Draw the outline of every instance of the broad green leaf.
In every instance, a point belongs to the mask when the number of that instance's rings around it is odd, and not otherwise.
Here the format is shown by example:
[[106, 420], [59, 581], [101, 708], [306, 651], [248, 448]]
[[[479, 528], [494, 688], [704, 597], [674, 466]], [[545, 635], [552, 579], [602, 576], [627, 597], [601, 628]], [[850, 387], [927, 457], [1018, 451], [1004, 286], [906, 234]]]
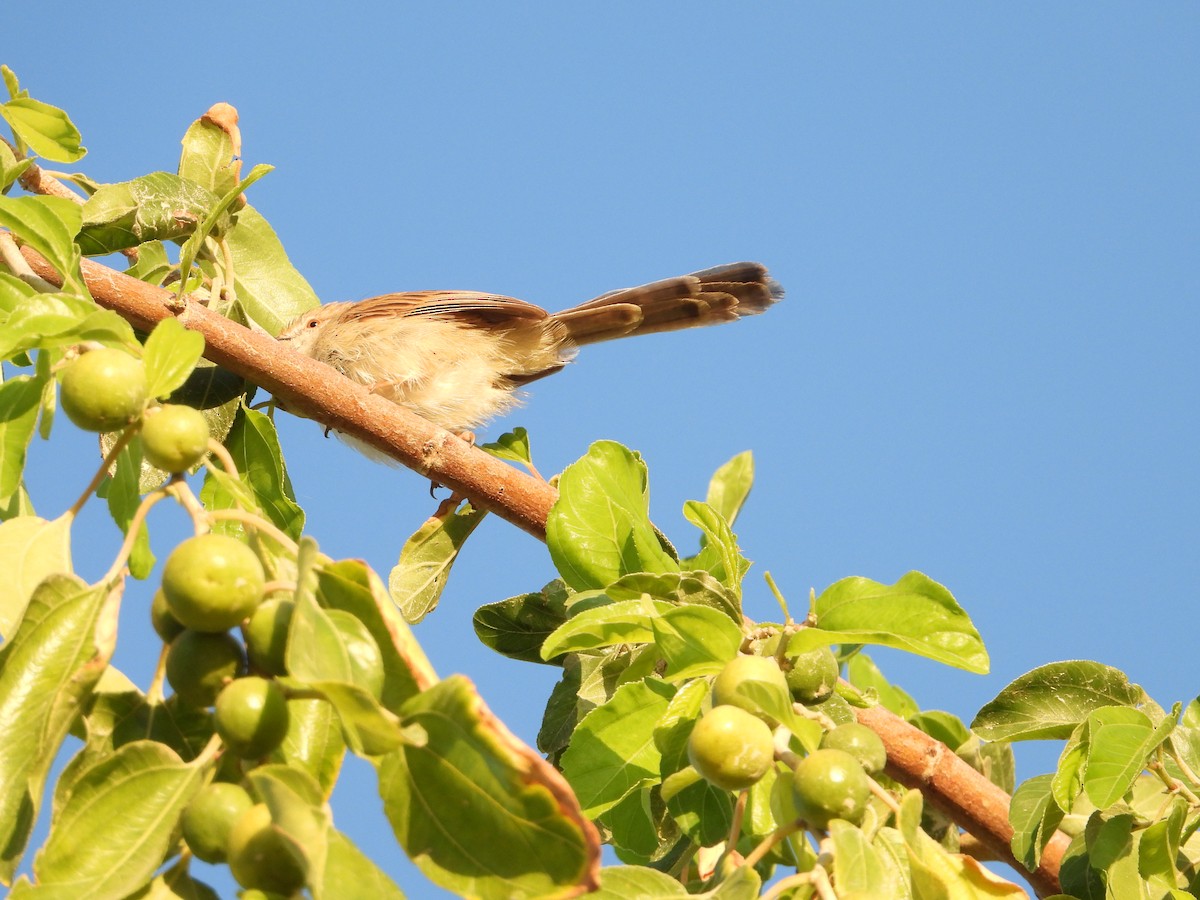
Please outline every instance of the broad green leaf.
[[[224, 441], [241, 477], [241, 485], [248, 488], [256, 506], [261, 509], [268, 519], [293, 539], [298, 539], [303, 529], [304, 513], [296, 502], [273, 422], [261, 412], [242, 407]], [[208, 509], [226, 509], [238, 506], [237, 499], [227, 482], [215, 477], [206, 478], [200, 498]], [[237, 522], [222, 521], [215, 530], [237, 536], [245, 532]]]
[[143, 889], [130, 896], [127, 900], [220, 900], [219, 895], [209, 886], [195, 879], [190, 875], [185, 861], [180, 861], [164, 872], [156, 877]]
[[1138, 848], [1138, 867], [1140, 876], [1162, 890], [1179, 888], [1179, 874], [1176, 862], [1180, 849], [1182, 834], [1188, 811], [1187, 801], [1176, 795], [1171, 801], [1166, 817], [1148, 826], [1142, 834]]
[[430, 663], [408, 626], [393, 605], [377, 575], [361, 561], [347, 560], [320, 567], [317, 572], [318, 598], [322, 606], [349, 611], [364, 624], [373, 636], [383, 657], [385, 676], [382, 697], [384, 707], [397, 714], [405, 702], [420, 691], [431, 687], [438, 679]]
[[707, 504], [689, 500], [684, 506], [684, 517], [703, 532], [704, 546], [700, 553], [686, 561], [687, 567], [706, 570], [731, 591], [740, 597], [742, 579], [750, 567], [750, 562], [741, 555], [736, 538], [728, 524], [718, 512]]
[[392, 751], [407, 739], [402, 725], [394, 714], [384, 709], [370, 693], [362, 688], [344, 681], [320, 681], [283, 678], [279, 680], [285, 687], [293, 689], [302, 688], [319, 693], [332, 707], [338, 716], [346, 743], [357, 754], [363, 756], [379, 756]]
[[972, 672], [982, 674], [988, 672], [989, 662], [981, 637], [967, 615], [946, 588], [919, 572], [910, 572], [890, 587], [858, 576], [836, 582], [820, 594], [815, 603], [818, 628], [837, 636], [836, 643], [879, 644], [910, 652]]
[[678, 880], [654, 869], [641, 866], [607, 866], [601, 872], [601, 885], [598, 891], [588, 895], [593, 900], [687, 900], [690, 896]]
[[[332, 681], [355, 685], [356, 673], [342, 634], [330, 617], [319, 605], [310, 592], [298, 590], [295, 597], [295, 608], [290, 621], [285, 658], [286, 669], [293, 678], [303, 683]], [[300, 560], [297, 567], [304, 573], [305, 560]]]
[[[105, 497], [111, 516], [126, 535], [141, 500], [142, 453], [140, 437], [134, 437], [117, 457], [112, 474], [105, 487]], [[150, 547], [148, 528], [144, 519], [139, 528], [128, 563], [131, 575], [140, 580], [148, 577], [155, 563], [155, 556]]]
[[330, 828], [322, 884], [313, 888], [314, 895], [335, 900], [403, 900], [404, 895], [394, 882], [343, 833]]
[[319, 305], [319, 300], [306, 280], [292, 265], [280, 241], [267, 221], [252, 206], [248, 205], [237, 211], [237, 225], [224, 237], [232, 253], [235, 265], [235, 283], [237, 298], [251, 319], [274, 336], [295, 317]]
[[283, 838], [288, 850], [293, 852], [303, 867], [310, 885], [322, 885], [324, 881], [324, 868], [327, 855], [330, 814], [319, 785], [306, 771], [270, 763], [247, 772], [246, 778], [256, 795], [266, 804], [271, 814], [271, 829]]
[[[501, 654], [520, 661], [543, 663], [540, 651], [545, 639], [567, 619], [566, 604], [567, 592], [561, 581], [556, 580], [537, 593], [526, 594], [482, 606], [474, 613], [473, 622], [475, 633], [482, 643]], [[549, 662], [561, 661], [557, 657]]]
[[532, 465], [532, 460], [528, 436], [526, 429], [522, 427], [515, 427], [513, 431], [504, 433], [495, 441], [480, 445], [480, 448], [498, 458], [526, 465]]
[[[1108, 815], [1098, 811], [1090, 817], [1083, 835], [1087, 850], [1087, 863], [1093, 873], [1104, 886], [1103, 896], [1126, 900], [1149, 899], [1149, 895], [1138, 871], [1138, 854], [1135, 816], [1128, 813]], [[1064, 855], [1063, 868], [1060, 872], [1063, 890], [1068, 890], [1067, 859]]]
[[121, 589], [110, 592], [89, 586], [73, 575], [51, 575], [37, 586], [18, 629], [0, 651], [0, 734], [5, 735], [0, 747], [0, 883], [9, 883], [36, 818], [45, 780], [60, 746], [112, 654]]
[[23, 351], [64, 346], [89, 341], [125, 347], [139, 354], [141, 348], [130, 325], [114, 312], [99, 308], [92, 301], [62, 293], [44, 293], [23, 300], [9, 316], [4, 328], [0, 333], [0, 358], [8, 359]]
[[467, 501], [453, 508], [439, 511], [422, 525], [403, 545], [397, 565], [390, 572], [388, 586], [390, 595], [407, 621], [413, 624], [419, 622], [436, 607], [459, 551], [466, 540], [484, 518], [486, 511], [472, 507]]
[[1083, 780], [1086, 764], [1090, 731], [1085, 720], [1074, 730], [1061, 751], [1056, 769], [1052, 776], [1051, 788], [1055, 801], [1064, 812], [1071, 812], [1083, 791]]
[[1040, 862], [1042, 851], [1053, 835], [1063, 817], [1063, 812], [1054, 800], [1051, 790], [1052, 775], [1047, 774], [1034, 777], [1022, 783], [1013, 794], [1009, 812], [1009, 819], [1014, 831], [1010, 844], [1015, 858], [1030, 871], [1035, 870]]
[[183, 384], [201, 357], [204, 349], [204, 337], [197, 332], [188, 330], [176, 318], [167, 318], [157, 324], [145, 342], [143, 359], [147, 381], [147, 395], [153, 398], [164, 398]]
[[948, 712], [937, 710], [927, 710], [916, 713], [909, 717], [908, 721], [920, 730], [946, 745], [956, 752], [972, 738], [970, 732], [958, 717]]
[[710, 607], [692, 605], [672, 608], [649, 620], [655, 643], [667, 663], [665, 678], [674, 681], [717, 673], [736, 656], [744, 634], [724, 613]]
[[1066, 661], [1047, 664], [1018, 677], [982, 708], [971, 725], [971, 729], [987, 740], [1065, 739], [1093, 710], [1108, 706], [1135, 706], [1141, 703], [1144, 692], [1117, 669], [1090, 661]]
[[224, 196], [234, 190], [239, 181], [240, 165], [237, 149], [229, 132], [211, 114], [215, 110], [211, 110], [190, 125], [181, 142], [182, 149], [178, 171], [180, 177], [204, 186], [218, 197]]
[[0, 499], [11, 495], [20, 487], [28, 447], [32, 439], [46, 379], [37, 376], [21, 375], [0, 384]]
[[[190, 272], [193, 263], [199, 255], [205, 241], [210, 237], [218, 237], [227, 230], [234, 214], [234, 207], [244, 203], [243, 192], [257, 181], [273, 170], [273, 166], [260, 164], [253, 167], [250, 173], [225, 194], [221, 196], [215, 205], [208, 209], [203, 219], [191, 233], [181, 246], [179, 263], [181, 272]], [[180, 291], [184, 292], [184, 286], [181, 282]]]
[[0, 320], [13, 312], [29, 300], [38, 296], [40, 292], [31, 285], [4, 269], [0, 269]]
[[[581, 814], [575, 798], [560, 775], [534, 751], [517, 740], [486, 708], [470, 682], [456, 675], [411, 698], [399, 711], [406, 724], [424, 727], [429, 739], [424, 747], [404, 746], [378, 761], [380, 791], [388, 818], [402, 848], [431, 880], [450, 891], [487, 900], [524, 896], [569, 896], [595, 886], [598, 876], [600, 844], [592, 826]], [[446, 798], [469, 795], [474, 799], [468, 807], [446, 802]], [[462, 841], [463, 834], [487, 835], [487, 840]]]
[[203, 783], [204, 768], [183, 763], [176, 754], [155, 741], [141, 741], [125, 745], [81, 775], [65, 806], [52, 823], [48, 840], [34, 861], [34, 871], [41, 886], [76, 889], [79, 897], [123, 897], [143, 886], [162, 863], [183, 808]]
[[635, 572], [671, 572], [680, 570], [678, 563], [664, 548], [648, 514], [648, 488], [646, 467], [640, 456], [615, 442], [601, 441], [593, 444], [586, 455], [563, 472], [559, 482], [559, 497], [550, 512], [547, 523], [547, 543], [553, 562], [567, 584], [576, 589], [603, 588], [623, 575]]
[[573, 616], [547, 637], [541, 648], [542, 660], [548, 660], [562, 653], [597, 649], [618, 644], [650, 643], [655, 639], [651, 621], [674, 607], [666, 602], [646, 598], [639, 600], [624, 601], [591, 608]]
[[607, 841], [615, 850], [619, 859], [625, 862], [646, 863], [668, 851], [678, 838], [678, 834], [669, 819], [664, 823], [659, 821], [662, 803], [656, 803], [652, 790], [644, 788], [631, 793], [595, 820], [607, 833]]
[[[203, 186], [161, 170], [126, 182], [102, 185], [82, 206], [82, 226], [77, 226], [79, 246], [84, 254], [90, 256], [116, 252], [155, 240], [183, 241], [192, 235], [221, 200], [218, 196]], [[230, 228], [233, 219], [227, 213], [217, 216], [212, 229], [220, 235]]]
[[0, 192], [4, 192], [28, 169], [34, 164], [34, 160], [30, 158], [18, 159], [7, 143], [0, 142]]
[[709, 483], [705, 502], [732, 527], [752, 488], [754, 477], [754, 461], [751, 451], [745, 451], [736, 455], [717, 469]]
[[890, 683], [870, 657], [864, 653], [858, 653], [849, 659], [846, 665], [846, 679], [859, 690], [873, 692], [881, 705], [903, 719], [907, 719], [919, 712], [919, 706], [915, 700], [902, 689]]
[[72, 568], [70, 549], [70, 530], [72, 518], [65, 515], [51, 521], [29, 516], [13, 518], [0, 524], [0, 571], [5, 572], [6, 588], [0, 595], [0, 635], [11, 637], [37, 587], [49, 574], [70, 572]]
[[680, 605], [690, 604], [707, 606], [723, 611], [739, 628], [743, 621], [739, 591], [729, 589], [705, 570], [659, 573], [633, 573], [622, 577], [604, 589], [604, 594], [614, 601], [638, 599], [643, 593], [657, 599]]
[[860, 891], [864, 896], [879, 897], [895, 897], [898, 891], [891, 869], [885, 866], [874, 846], [870, 843], [862, 830], [843, 821], [834, 819], [830, 824], [830, 836], [833, 843], [833, 876], [839, 892]]
[[77, 161], [86, 154], [86, 150], [81, 144], [81, 135], [66, 113], [61, 109], [28, 97], [17, 97], [0, 105], [0, 115], [6, 120], [17, 136], [39, 156], [52, 162], [69, 163]]
[[594, 817], [613, 807], [627, 795], [643, 786], [657, 783], [659, 779], [660, 753], [654, 743], [654, 728], [666, 710], [674, 689], [662, 682], [648, 679], [621, 686], [607, 703], [593, 710], [581, 720], [561, 760], [562, 770], [579, 800], [585, 815]]
[[1098, 809], [1105, 809], [1120, 800], [1132, 786], [1134, 781], [1145, 768], [1153, 751], [1167, 738], [1172, 723], [1168, 722], [1164, 728], [1154, 729], [1149, 717], [1140, 710], [1117, 706], [1100, 708], [1091, 712], [1087, 718], [1090, 733], [1083, 785], [1089, 799]]
[[281, 745], [271, 755], [271, 761], [303, 769], [317, 781], [326, 797], [332, 792], [340, 771], [346, 747], [338, 716], [328, 702], [318, 699], [288, 699], [289, 718], [287, 735]]
[[147, 241], [137, 246], [137, 258], [125, 269], [125, 274], [156, 286], [161, 286], [166, 277], [173, 270], [173, 265], [168, 258], [165, 246], [162, 241]]
[[10, 98], [15, 99], [22, 96], [28, 96], [28, 91], [23, 91], [20, 87], [18, 78], [13, 70], [6, 65], [0, 64], [0, 75], [2, 75], [5, 86], [9, 93]]
[[65, 198], [42, 196], [0, 197], [0, 226], [9, 229], [23, 243], [40, 253], [65, 278], [63, 291], [78, 297], [86, 297], [79, 269], [80, 252], [73, 241], [81, 225], [80, 206]]

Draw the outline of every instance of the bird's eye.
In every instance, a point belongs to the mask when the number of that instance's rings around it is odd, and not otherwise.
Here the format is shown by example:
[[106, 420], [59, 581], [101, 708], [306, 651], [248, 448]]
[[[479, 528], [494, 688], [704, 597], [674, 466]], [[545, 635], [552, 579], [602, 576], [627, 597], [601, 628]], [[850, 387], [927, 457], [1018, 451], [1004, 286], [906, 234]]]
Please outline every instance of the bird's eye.
[[318, 326], [318, 320], [313, 319], [308, 322], [307, 328], [314, 328]]

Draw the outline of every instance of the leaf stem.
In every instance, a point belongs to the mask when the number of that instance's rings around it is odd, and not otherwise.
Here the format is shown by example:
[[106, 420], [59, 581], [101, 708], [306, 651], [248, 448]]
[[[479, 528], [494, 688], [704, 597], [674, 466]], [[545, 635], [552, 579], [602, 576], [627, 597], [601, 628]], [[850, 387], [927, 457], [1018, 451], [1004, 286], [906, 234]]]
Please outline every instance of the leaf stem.
[[292, 553], [298, 552], [298, 544], [273, 524], [260, 516], [241, 509], [208, 510], [205, 515], [213, 520], [232, 520], [239, 521], [268, 535], [281, 545]]
[[[241, 478], [238, 469], [227, 449], [222, 443], [210, 437], [208, 443], [208, 449], [210, 453], [218, 458], [226, 473], [236, 478]], [[208, 464], [207, 459], [204, 463]]]
[[78, 514], [106, 476], [117, 457], [129, 443], [136, 431], [136, 426], [131, 425], [124, 430], [105, 456], [100, 466], [83, 492], [66, 513], [73, 518]]
[[778, 827], [747, 855], [744, 861], [746, 865], [755, 866], [774, 847], [792, 834], [803, 829], [803, 824], [799, 819]]
[[148, 513], [149, 509], [167, 496], [169, 488], [159, 488], [144, 497], [135, 512], [128, 526], [124, 540], [112, 565], [99, 582], [105, 584], [112, 582], [118, 575], [126, 563], [131, 552], [141, 526]]
[[748, 788], [739, 792], [734, 808], [727, 844], [727, 852], [732, 853], [736, 852], [737, 843], [740, 836], [746, 806], [748, 798]]

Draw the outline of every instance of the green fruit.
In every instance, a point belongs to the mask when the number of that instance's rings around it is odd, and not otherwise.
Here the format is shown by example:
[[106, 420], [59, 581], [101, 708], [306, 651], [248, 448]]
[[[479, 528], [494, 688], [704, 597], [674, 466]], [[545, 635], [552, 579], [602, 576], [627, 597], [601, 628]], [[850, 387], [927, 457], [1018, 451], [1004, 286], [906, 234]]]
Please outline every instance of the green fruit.
[[255, 759], [265, 756], [279, 745], [287, 734], [289, 718], [286, 698], [281, 688], [273, 681], [255, 676], [236, 679], [226, 685], [217, 698], [215, 708], [215, 728], [228, 748], [242, 758]]
[[794, 772], [793, 792], [798, 814], [812, 828], [825, 829], [833, 818], [842, 819], [856, 825], [862, 822], [871, 795], [869, 781], [861, 764], [849, 753], [836, 749], [818, 749], [799, 761]]
[[234, 825], [230, 835], [228, 850], [228, 863], [233, 876], [242, 887], [289, 895], [303, 887], [306, 880], [306, 865], [297, 847], [280, 832], [273, 827], [270, 812], [265, 804], [257, 804], [245, 812]]
[[839, 666], [835, 656], [829, 647], [822, 647], [799, 654], [790, 660], [790, 667], [786, 675], [787, 684], [795, 701], [808, 705], [822, 702], [834, 692], [839, 676]]
[[117, 349], [102, 348], [87, 352], [66, 367], [62, 378], [60, 402], [63, 410], [71, 421], [81, 429], [96, 432], [114, 431], [127, 425], [141, 414], [147, 399], [147, 384], [144, 366], [141, 361]]
[[723, 705], [714, 707], [696, 722], [689, 737], [687, 750], [690, 763], [706, 780], [723, 789], [734, 791], [744, 790], [759, 781], [773, 765], [774, 747], [771, 729], [760, 719], [739, 707]]
[[268, 675], [286, 675], [285, 656], [289, 626], [295, 607], [294, 600], [274, 597], [263, 601], [254, 611], [245, 626], [244, 632], [249, 660], [255, 670]]
[[354, 683], [365, 688], [377, 698], [381, 697], [385, 674], [382, 657], [378, 644], [363, 622], [351, 613], [343, 610], [329, 609], [326, 613], [340, 633], [347, 650], [351, 668], [354, 674]]
[[199, 463], [207, 451], [209, 432], [208, 424], [201, 412], [188, 406], [174, 405], [164, 405], [148, 411], [145, 415], [141, 433], [144, 457], [149, 463], [169, 473], [181, 473]]
[[776, 721], [760, 710], [759, 706], [738, 691], [745, 682], [756, 682], [762, 684], [771, 692], [779, 695], [781, 702], [786, 702], [789, 695], [784, 675], [773, 658], [751, 655], [739, 655], [726, 664], [714, 680], [712, 688], [712, 701], [714, 705], [732, 705], [757, 715], [771, 725]]
[[873, 775], [882, 772], [887, 760], [887, 753], [882, 740], [875, 732], [866, 726], [856, 722], [839, 725], [825, 733], [821, 741], [821, 747], [843, 750], [858, 760], [868, 774]]
[[192, 706], [207, 707], [212, 705], [226, 683], [240, 676], [245, 671], [245, 656], [240, 642], [227, 632], [212, 633], [186, 629], [171, 642], [165, 666], [167, 680], [182, 702]]
[[182, 834], [192, 852], [197, 858], [210, 863], [220, 863], [226, 860], [229, 837], [234, 824], [255, 802], [241, 785], [216, 781], [201, 788], [185, 809], [181, 817]]
[[220, 632], [233, 627], [248, 617], [261, 601], [265, 579], [262, 566], [254, 552], [245, 544], [229, 536], [210, 533], [184, 540], [169, 556], [163, 570], [162, 585], [171, 612], [186, 627], [199, 631]]
[[184, 626], [175, 618], [168, 607], [164, 593], [161, 588], [153, 594], [150, 612], [152, 626], [165, 643], [169, 643], [184, 630]]

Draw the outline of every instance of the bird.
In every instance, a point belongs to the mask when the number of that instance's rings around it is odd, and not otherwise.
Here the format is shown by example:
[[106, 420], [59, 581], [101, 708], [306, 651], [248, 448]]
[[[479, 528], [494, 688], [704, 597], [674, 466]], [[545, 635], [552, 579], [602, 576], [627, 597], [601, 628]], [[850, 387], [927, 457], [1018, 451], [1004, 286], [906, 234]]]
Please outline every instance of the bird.
[[555, 314], [520, 299], [476, 291], [440, 290], [392, 293], [361, 300], [326, 303], [295, 318], [276, 336], [278, 340], [449, 431], [465, 436], [521, 403], [520, 389], [567, 366], [582, 346], [614, 339], [718, 324], [761, 313], [783, 298], [784, 290], [759, 262], [738, 262], [609, 292]]

